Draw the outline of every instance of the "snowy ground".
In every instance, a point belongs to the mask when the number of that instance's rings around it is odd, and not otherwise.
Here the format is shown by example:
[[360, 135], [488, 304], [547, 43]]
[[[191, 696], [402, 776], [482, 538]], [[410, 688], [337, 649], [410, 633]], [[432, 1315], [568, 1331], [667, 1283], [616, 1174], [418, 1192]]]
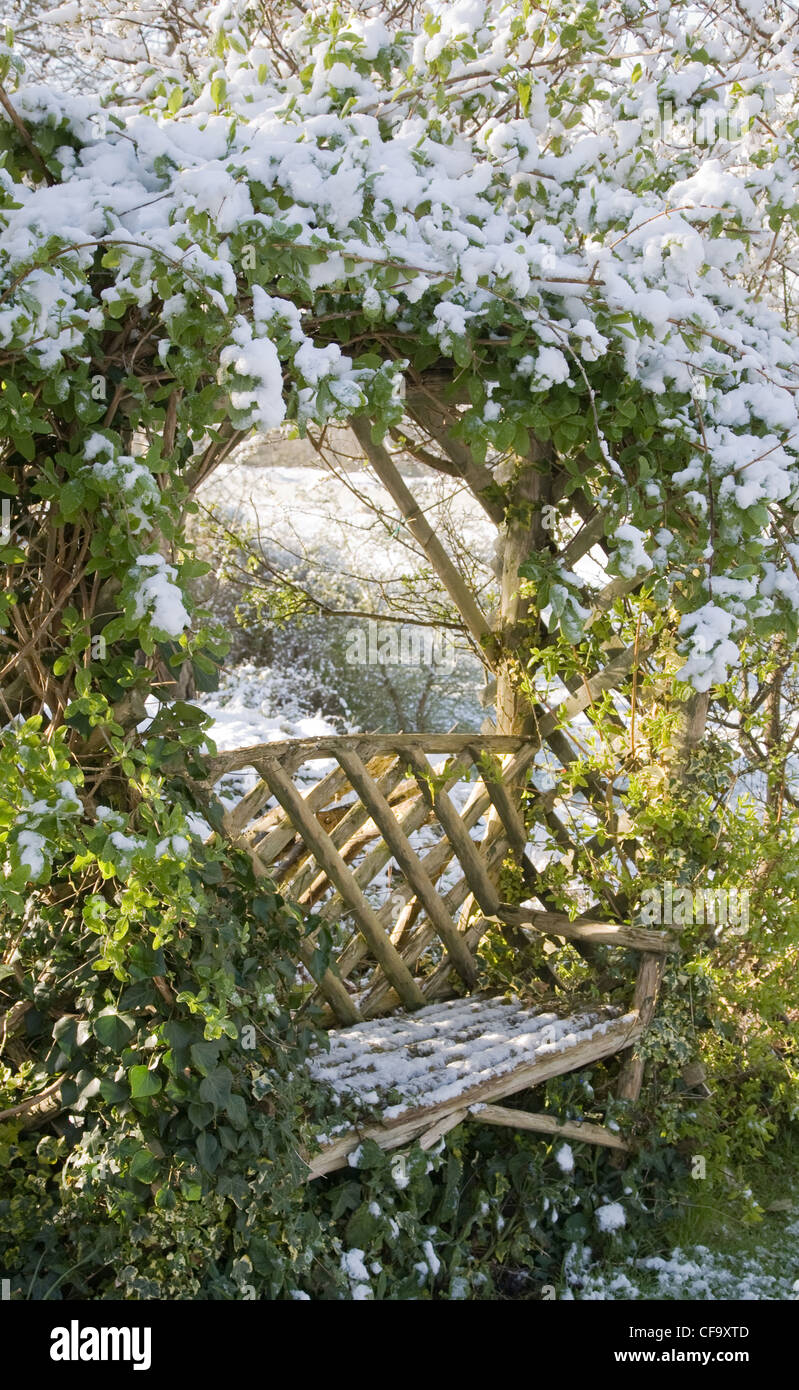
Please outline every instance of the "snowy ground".
[[799, 1218], [794, 1212], [784, 1227], [763, 1231], [763, 1240], [738, 1252], [716, 1252], [703, 1245], [675, 1249], [666, 1256], [631, 1257], [619, 1262], [592, 1263], [590, 1250], [567, 1260], [564, 1272], [567, 1289], [561, 1298], [580, 1300], [749, 1301], [799, 1300]]
[[[234, 526], [256, 525], [261, 535], [282, 545], [288, 556], [305, 558], [338, 573], [343, 571], [370, 583], [376, 578], [399, 580], [417, 567], [416, 555], [406, 542], [397, 512], [380, 483], [367, 468], [351, 468], [336, 475], [323, 467], [289, 463], [264, 466], [238, 460], [219, 466], [199, 495], [203, 505], [220, 507]], [[454, 539], [474, 558], [487, 564], [493, 546], [494, 528], [468, 490], [455, 480], [416, 470], [407, 480], [433, 528], [450, 530]], [[289, 459], [293, 442], [285, 445]]]
[[309, 709], [302, 686], [295, 672], [281, 672], [273, 668], [245, 664], [223, 675], [219, 690], [201, 697], [197, 702], [214, 721], [209, 733], [220, 752], [262, 743], [346, 732]]

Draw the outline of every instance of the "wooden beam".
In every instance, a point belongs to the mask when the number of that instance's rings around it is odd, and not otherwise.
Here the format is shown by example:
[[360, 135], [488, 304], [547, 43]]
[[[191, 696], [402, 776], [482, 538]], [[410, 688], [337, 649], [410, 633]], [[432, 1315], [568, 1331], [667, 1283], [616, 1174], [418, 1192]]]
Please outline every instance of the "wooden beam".
[[[356, 879], [362, 887], [365, 880], [371, 881], [392, 855], [390, 849], [382, 841], [366, 855], [355, 872]], [[363, 958], [367, 948], [363, 937], [356, 933], [341, 953], [337, 962], [337, 969], [341, 977], [345, 979]], [[431, 812], [420, 794], [402, 818], [400, 824], [403, 833], [408, 836], [418, 830], [430, 818]], [[446, 841], [442, 839], [423, 857], [422, 862], [426, 872], [435, 880], [446, 867], [452, 852]], [[460, 754], [450, 765], [447, 775], [447, 785], [460, 779], [459, 768], [467, 766], [470, 760], [466, 754]], [[386, 931], [390, 929], [391, 907], [385, 904], [378, 912], [378, 916]], [[408, 902], [413, 895], [405, 885], [400, 891]], [[402, 959], [409, 959], [404, 951]]]
[[[643, 1032], [650, 1024], [654, 1016], [664, 969], [663, 957], [647, 954], [642, 959], [636, 981], [633, 1003], [633, 1007], [639, 1014]], [[634, 1103], [638, 1099], [642, 1086], [644, 1071], [644, 1061], [633, 1049], [625, 1059], [617, 1089], [618, 1099]]]
[[[450, 862], [454, 852], [446, 837], [442, 835], [435, 845], [420, 858], [428, 877], [435, 882]], [[402, 820], [401, 829], [407, 837], [430, 819], [432, 813], [427, 802], [420, 794], [418, 800]], [[364, 954], [363, 939], [359, 938], [348, 943], [338, 960], [338, 968], [343, 978], [347, 977]], [[468, 753], [462, 752], [451, 761], [444, 776], [447, 787], [460, 779], [462, 769], [470, 765], [471, 759]], [[377, 913], [381, 921], [388, 930], [392, 910], [385, 904]], [[406, 884], [397, 890], [408, 904], [414, 896], [411, 887]], [[380, 868], [390, 857], [390, 850], [383, 843], [381, 849], [382, 861]], [[378, 971], [370, 986], [370, 992], [380, 984], [380, 975]], [[400, 953], [411, 964], [414, 960], [406, 949]], [[471, 813], [467, 810], [463, 813], [467, 829], [470, 822], [468, 818]], [[475, 807], [474, 822], [480, 818]], [[430, 941], [434, 936], [431, 929]]]
[[[379, 827], [371, 822], [369, 810], [358, 796], [357, 788], [352, 787], [357, 799], [347, 806], [338, 824], [328, 831], [331, 841], [348, 863], [356, 851], [379, 833]], [[312, 862], [298, 872], [292, 881], [291, 896], [301, 905], [305, 905], [305, 894], [311, 903], [327, 881], [327, 876]], [[385, 795], [389, 795], [403, 778], [404, 771], [397, 759], [385, 771], [380, 781]], [[329, 921], [340, 915], [339, 911], [331, 909], [326, 903], [320, 913]], [[366, 886], [356, 872], [356, 879], [361, 887]]]
[[[245, 829], [244, 833], [251, 842], [254, 836], [261, 834], [262, 838], [256, 844], [263, 863], [271, 864], [293, 840], [296, 834], [296, 828], [286, 816], [284, 808], [279, 805], [254, 824]], [[339, 766], [333, 770], [312, 787], [303, 797], [307, 808], [315, 813], [324, 807], [327, 801], [340, 792], [346, 785], [346, 778]]]
[[496, 913], [488, 914], [516, 926], [529, 927], [549, 935], [560, 936], [566, 939], [626, 947], [647, 952], [666, 954], [678, 950], [677, 942], [670, 933], [653, 931], [648, 929], [596, 920], [572, 920], [566, 914], [533, 910], [502, 903]]
[[470, 747], [476, 768], [480, 771], [485, 790], [503, 827], [510, 845], [520, 860], [525, 855], [528, 836], [522, 815], [516, 803], [510, 795], [502, 777], [503, 770], [501, 765], [497, 766], [496, 760], [486, 752], [485, 756], [491, 761], [488, 770], [481, 765], [481, 754], [485, 751], [476, 743]]
[[[368, 748], [372, 754], [401, 752], [409, 748], [420, 748], [428, 752], [450, 755], [460, 753], [475, 744], [498, 753], [523, 754], [527, 748], [533, 758], [539, 741], [514, 735], [438, 733], [329, 735], [256, 744], [222, 753], [208, 760], [209, 774], [205, 783], [213, 785], [222, 775], [250, 766], [260, 772], [264, 760], [282, 760], [289, 755], [298, 754], [299, 763], [336, 757], [338, 747], [353, 747], [365, 761], [364, 748]], [[521, 764], [526, 767], [528, 759]]]
[[422, 1150], [428, 1150], [444, 1135], [461, 1123], [467, 1117], [469, 1112], [466, 1108], [460, 1108], [443, 1117], [422, 1134], [418, 1141]]
[[403, 479], [388, 451], [383, 446], [372, 441], [370, 423], [361, 417], [350, 421], [353, 431], [375, 472], [398, 508], [410, 533], [419, 545], [455, 606], [475, 642], [480, 646], [490, 634], [491, 628], [487, 618], [476, 601], [470, 586], [450, 558]]
[[421, 749], [409, 749], [405, 755], [413, 770], [423, 796], [432, 807], [460, 863], [464, 873], [482, 910], [492, 916], [498, 909], [500, 900], [497, 889], [487, 871], [478, 849], [446, 791], [435, 787], [435, 774]]
[[[298, 949], [301, 961], [321, 992], [327, 1000], [335, 1018], [340, 1024], [349, 1025], [361, 1021], [361, 1014], [341, 980], [335, 976], [328, 966], [320, 977], [313, 967], [314, 949], [312, 943], [306, 938], [301, 941]], [[231, 843], [245, 852], [249, 857], [256, 877], [271, 877], [269, 868], [259, 852], [259, 847], [254, 846], [247, 834], [231, 832], [223, 819], [223, 829]], [[289, 827], [289, 837], [294, 837], [294, 828]], [[305, 800], [297, 793], [300, 800]], [[335, 770], [340, 774], [340, 768]]]
[[604, 538], [604, 530], [605, 516], [603, 510], [597, 509], [589, 519], [585, 520], [575, 535], [565, 545], [558, 558], [565, 569], [570, 569], [599, 542]]
[[472, 1107], [470, 1118], [483, 1123], [540, 1133], [581, 1142], [591, 1143], [621, 1151], [628, 1151], [628, 1144], [617, 1134], [603, 1126], [587, 1122], [567, 1121], [561, 1122], [546, 1114], [538, 1114], [492, 1105]]
[[433, 439], [443, 451], [452, 465], [452, 476], [460, 476], [466, 481], [476, 499], [496, 526], [501, 526], [506, 518], [502, 501], [495, 496], [496, 486], [491, 470], [485, 465], [476, 463], [469, 447], [451, 433], [451, 426], [457, 423], [458, 414], [422, 386], [416, 388], [408, 387], [406, 394], [406, 406], [411, 417], [417, 425]]

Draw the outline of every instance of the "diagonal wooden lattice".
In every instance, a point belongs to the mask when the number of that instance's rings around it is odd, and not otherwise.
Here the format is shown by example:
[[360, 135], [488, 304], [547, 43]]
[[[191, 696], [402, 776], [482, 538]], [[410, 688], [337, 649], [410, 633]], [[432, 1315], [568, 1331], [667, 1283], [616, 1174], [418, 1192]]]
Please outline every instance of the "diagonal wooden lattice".
[[[282, 894], [318, 919], [302, 947], [302, 962], [317, 984], [317, 996], [327, 1004], [331, 1024], [354, 1024], [401, 1005], [413, 1010], [452, 993], [454, 971], [469, 991], [478, 985], [477, 947], [492, 923], [521, 946], [533, 930], [571, 940], [584, 949], [600, 944], [630, 946], [659, 955], [669, 948], [664, 934], [598, 920], [572, 921], [566, 914], [516, 907], [502, 901], [497, 884], [499, 866], [508, 853], [523, 861], [527, 836], [516, 797], [508, 791], [522, 780], [540, 746], [540, 740], [496, 735], [398, 735], [328, 736], [263, 745], [224, 756], [224, 771], [254, 767], [260, 780], [225, 817], [226, 832], [251, 855], [257, 873], [272, 877]], [[331, 759], [333, 767], [303, 792], [301, 771], [307, 764]], [[392, 874], [389, 901], [381, 901], [375, 886], [388, 870]]]

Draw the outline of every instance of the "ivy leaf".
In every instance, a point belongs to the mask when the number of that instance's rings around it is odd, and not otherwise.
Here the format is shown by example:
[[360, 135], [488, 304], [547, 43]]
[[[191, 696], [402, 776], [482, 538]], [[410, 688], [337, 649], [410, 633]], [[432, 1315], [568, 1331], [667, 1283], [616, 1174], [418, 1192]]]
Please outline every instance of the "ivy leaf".
[[217, 1067], [210, 1071], [200, 1084], [199, 1091], [200, 1098], [218, 1108], [222, 1108], [227, 1105], [230, 1094], [233, 1078], [231, 1071], [226, 1067]]
[[201, 1167], [210, 1173], [214, 1172], [220, 1161], [221, 1155], [221, 1147], [216, 1137], [210, 1133], [200, 1133], [197, 1142], [197, 1153]]
[[115, 1052], [119, 1052], [126, 1046], [134, 1031], [133, 1021], [129, 1016], [121, 1015], [111, 1006], [101, 1012], [95, 1019], [93, 1025], [94, 1035], [102, 1045], [109, 1048]]
[[229, 1198], [240, 1211], [246, 1208], [252, 1200], [252, 1192], [245, 1179], [241, 1175], [235, 1174], [229, 1177], [221, 1177], [217, 1185], [217, 1191], [220, 1196]]
[[129, 1069], [128, 1076], [131, 1089], [131, 1096], [135, 1099], [148, 1097], [160, 1093], [163, 1084], [157, 1074], [144, 1065], [137, 1065]]
[[192, 1060], [199, 1071], [206, 1075], [215, 1067], [221, 1051], [222, 1045], [220, 1041], [204, 1041], [191, 1045], [190, 1052]]
[[231, 1094], [226, 1105], [226, 1112], [233, 1126], [240, 1131], [247, 1127], [248, 1118], [246, 1100], [239, 1094]]
[[135, 1153], [130, 1165], [130, 1176], [141, 1182], [148, 1184], [154, 1180], [158, 1171], [158, 1162], [154, 1155], [147, 1148], [142, 1148]]

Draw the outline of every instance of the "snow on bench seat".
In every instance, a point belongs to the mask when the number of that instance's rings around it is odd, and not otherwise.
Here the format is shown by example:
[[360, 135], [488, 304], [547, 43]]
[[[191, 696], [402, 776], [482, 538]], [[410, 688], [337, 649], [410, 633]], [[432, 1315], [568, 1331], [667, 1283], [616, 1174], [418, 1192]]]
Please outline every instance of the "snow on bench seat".
[[[614, 1053], [634, 1043], [640, 1034], [638, 1015], [603, 1006], [562, 1017], [550, 1010], [524, 1006], [518, 999], [469, 997], [429, 1006], [412, 1013], [400, 1013], [329, 1032], [330, 1050], [317, 1053], [308, 1064], [312, 1077], [327, 1084], [341, 1101], [364, 1109], [364, 1125], [353, 1128], [349, 1120], [345, 1134], [318, 1136], [324, 1150], [310, 1162], [312, 1178], [341, 1166], [363, 1138], [370, 1137], [389, 1149], [424, 1134], [448, 1116], [463, 1117], [469, 1110]], [[381, 1123], [374, 1124], [374, 1108], [380, 1109]], [[441, 1124], [437, 1126], [442, 1134], [452, 1125]]]

